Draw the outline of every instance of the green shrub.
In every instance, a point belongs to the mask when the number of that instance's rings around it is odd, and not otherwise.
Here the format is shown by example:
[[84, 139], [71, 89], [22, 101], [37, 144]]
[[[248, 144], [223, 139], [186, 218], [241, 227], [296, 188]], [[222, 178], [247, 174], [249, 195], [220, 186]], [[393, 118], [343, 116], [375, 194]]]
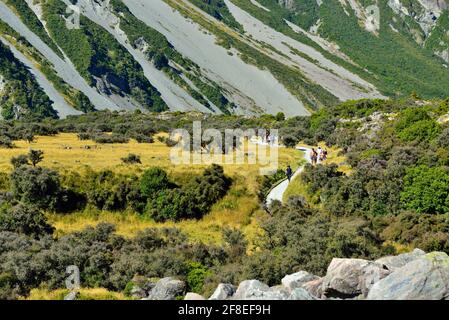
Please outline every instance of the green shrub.
[[188, 266], [188, 272], [186, 277], [187, 289], [188, 291], [200, 294], [201, 292], [202, 294], [205, 279], [211, 275], [211, 271], [206, 267], [200, 263], [196, 262], [191, 262]]
[[149, 198], [154, 197], [157, 193], [162, 191], [168, 188], [170, 184], [167, 173], [163, 169], [157, 168], [150, 168], [144, 172], [140, 179], [140, 188], [142, 195]]
[[404, 179], [404, 189], [401, 195], [401, 200], [406, 208], [415, 210], [421, 213], [449, 213], [449, 173], [445, 169], [438, 167], [430, 168], [426, 166], [420, 166], [418, 167], [407, 169], [407, 173]]
[[11, 186], [11, 190], [15, 198], [24, 203], [31, 204], [43, 209], [53, 209], [57, 205], [58, 199], [61, 189], [58, 173], [52, 170], [40, 167], [34, 167], [22, 166], [14, 169], [10, 176]]
[[8, 231], [26, 235], [31, 237], [38, 238], [44, 235], [52, 234], [54, 229], [47, 221], [43, 213], [32, 206], [20, 204], [13, 207], [0, 208], [0, 231]]

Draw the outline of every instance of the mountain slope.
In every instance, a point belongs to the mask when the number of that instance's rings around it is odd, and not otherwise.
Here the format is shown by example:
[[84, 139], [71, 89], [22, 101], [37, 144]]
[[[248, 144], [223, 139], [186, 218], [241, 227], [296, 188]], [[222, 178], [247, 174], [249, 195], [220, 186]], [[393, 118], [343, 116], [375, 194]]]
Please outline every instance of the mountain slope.
[[[0, 29], [1, 40], [13, 50], [17, 59], [20, 54], [32, 52], [33, 56], [28, 65], [52, 84], [45, 91], [60, 102], [54, 104], [62, 117], [96, 109], [137, 109], [160, 112], [166, 110], [194, 110], [217, 113], [257, 114], [283, 112], [287, 115], [305, 115], [316, 109], [350, 99], [391, 97], [408, 95], [414, 91], [426, 98], [449, 96], [448, 50], [449, 8], [445, 0], [330, 0], [326, 1], [304, 0], [153, 0], [0, 0], [0, 22], [7, 26]], [[81, 13], [79, 28], [71, 28], [69, 23], [75, 18], [74, 7]], [[372, 16], [377, 10], [380, 15], [380, 22]]]

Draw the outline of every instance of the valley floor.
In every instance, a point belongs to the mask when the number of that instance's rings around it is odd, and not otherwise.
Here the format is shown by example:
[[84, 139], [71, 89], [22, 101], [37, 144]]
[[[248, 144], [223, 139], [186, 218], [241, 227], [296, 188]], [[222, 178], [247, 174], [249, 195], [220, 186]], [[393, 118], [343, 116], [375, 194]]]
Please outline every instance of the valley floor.
[[[134, 212], [112, 212], [102, 211], [88, 206], [84, 210], [65, 215], [48, 213], [49, 220], [55, 226], [58, 236], [81, 230], [88, 226], [94, 226], [101, 222], [109, 222], [116, 225], [118, 234], [130, 237], [134, 236], [138, 231], [151, 227], [167, 227], [176, 226], [188, 234], [193, 241], [200, 241], [208, 243], [219, 243], [221, 239], [222, 228], [227, 226], [241, 228], [250, 240], [255, 238], [259, 232], [258, 221], [266, 216], [266, 212], [260, 209], [257, 196], [257, 180], [259, 176], [259, 165], [241, 164], [224, 165], [225, 174], [233, 178], [234, 183], [226, 196], [213, 206], [211, 213], [199, 220], [186, 220], [178, 222], [157, 223], [147, 218], [143, 218]], [[146, 169], [150, 167], [160, 167], [167, 171], [174, 181], [185, 181], [204, 170], [207, 165], [175, 165], [170, 162], [170, 148], [157, 140], [151, 144], [140, 144], [133, 140], [124, 144], [97, 144], [92, 141], [80, 141], [75, 134], [67, 133], [62, 133], [55, 136], [39, 136], [31, 145], [25, 141], [14, 141], [15, 147], [11, 149], [0, 148], [0, 172], [9, 173], [12, 168], [9, 160], [15, 156], [27, 153], [30, 148], [44, 151], [44, 161], [39, 165], [56, 170], [62, 175], [72, 172], [86, 172], [91, 169], [95, 171], [108, 170], [124, 174], [133, 173], [139, 175]], [[285, 168], [289, 163], [295, 170], [303, 158], [301, 153], [293, 149], [279, 148], [279, 168]], [[124, 165], [120, 159], [131, 153], [141, 156], [142, 165]]]

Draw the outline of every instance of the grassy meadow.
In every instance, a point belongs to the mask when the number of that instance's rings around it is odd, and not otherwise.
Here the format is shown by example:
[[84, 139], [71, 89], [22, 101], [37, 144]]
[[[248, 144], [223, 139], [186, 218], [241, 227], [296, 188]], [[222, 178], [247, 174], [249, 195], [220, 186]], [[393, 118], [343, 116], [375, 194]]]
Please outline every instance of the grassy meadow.
[[[202, 241], [208, 243], [217, 243], [221, 241], [221, 231], [223, 227], [233, 227], [241, 229], [247, 236], [250, 241], [256, 237], [259, 231], [258, 224], [258, 219], [264, 219], [266, 214], [260, 208], [256, 194], [261, 165], [257, 164], [248, 164], [246, 160], [244, 164], [224, 164], [225, 174], [233, 178], [233, 184], [227, 195], [212, 207], [211, 212], [200, 220], [186, 220], [178, 222], [157, 223], [148, 218], [144, 218], [133, 212], [113, 212], [103, 211], [87, 206], [84, 210], [65, 215], [48, 213], [49, 220], [55, 226], [57, 236], [80, 230], [88, 226], [94, 226], [101, 222], [109, 222], [116, 225], [118, 234], [128, 237], [133, 236], [139, 231], [149, 227], [167, 227], [176, 226], [188, 234], [192, 240]], [[12, 169], [10, 162], [11, 157], [27, 153], [30, 148], [44, 151], [45, 158], [40, 165], [56, 170], [62, 175], [75, 171], [80, 172], [91, 170], [97, 171], [107, 169], [115, 172], [140, 174], [149, 167], [159, 167], [165, 169], [171, 178], [178, 183], [183, 183], [194, 175], [202, 172], [208, 165], [175, 165], [170, 160], [170, 148], [157, 140], [151, 144], [142, 144], [130, 139], [130, 143], [118, 144], [98, 144], [88, 140], [80, 141], [74, 133], [62, 133], [54, 136], [37, 136], [34, 142], [30, 144], [22, 140], [14, 142], [15, 147], [11, 149], [0, 149], [0, 171], [9, 173]], [[302, 161], [302, 153], [292, 149], [279, 148], [279, 167], [283, 170], [289, 163], [295, 170]], [[124, 164], [121, 159], [131, 153], [139, 155], [141, 160], [142, 164], [132, 165]]]

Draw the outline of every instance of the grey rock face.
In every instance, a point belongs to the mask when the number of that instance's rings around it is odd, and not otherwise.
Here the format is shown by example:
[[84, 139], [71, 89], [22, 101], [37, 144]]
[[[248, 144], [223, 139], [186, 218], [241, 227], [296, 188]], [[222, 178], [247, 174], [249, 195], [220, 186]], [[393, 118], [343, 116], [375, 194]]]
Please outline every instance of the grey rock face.
[[234, 295], [234, 294], [236, 290], [234, 286], [230, 284], [226, 284], [220, 283], [214, 292], [209, 299], [210, 300], [224, 300], [229, 298]]
[[246, 280], [241, 282], [235, 294], [232, 298], [234, 300], [284, 300], [288, 299], [290, 295], [287, 289], [280, 287], [275, 287], [271, 288], [267, 285], [257, 280]]
[[177, 296], [183, 295], [185, 288], [185, 282], [169, 277], [162, 279], [158, 281], [154, 287], [150, 292], [146, 300], [175, 300]]
[[207, 300], [202, 296], [200, 295], [195, 293], [189, 292], [189, 294], [188, 292], [184, 298], [184, 300]]
[[368, 294], [367, 299], [376, 300], [402, 300], [406, 299], [423, 300], [434, 300], [449, 299], [449, 256], [442, 252], [433, 252], [410, 262], [402, 267], [398, 269], [385, 278], [374, 284]]
[[376, 262], [383, 265], [389, 269], [389, 270], [393, 271], [404, 266], [408, 263], [419, 258], [424, 256], [426, 253], [423, 251], [419, 249], [414, 249], [412, 252], [401, 254], [397, 256], [389, 256], [381, 258], [375, 261]]
[[354, 298], [360, 295], [365, 298], [373, 284], [386, 277], [391, 271], [384, 269], [383, 265], [374, 262], [361, 259], [344, 259], [334, 258], [328, 268], [327, 273], [323, 280], [323, 287], [322, 287], [324, 296], [329, 297]]
[[322, 286], [323, 282], [323, 278], [318, 278], [318, 279], [304, 283], [304, 284], [300, 287], [306, 290], [313, 296], [319, 298], [321, 298], [323, 294]]
[[281, 281], [283, 286], [284, 286], [289, 289], [292, 290], [296, 288], [300, 288], [303, 284], [311, 281], [319, 279], [320, 278], [316, 276], [305, 271], [301, 271], [299, 272], [285, 276]]
[[302, 288], [295, 288], [291, 293], [288, 299], [289, 300], [317, 300], [317, 298], [313, 296], [306, 290]]

